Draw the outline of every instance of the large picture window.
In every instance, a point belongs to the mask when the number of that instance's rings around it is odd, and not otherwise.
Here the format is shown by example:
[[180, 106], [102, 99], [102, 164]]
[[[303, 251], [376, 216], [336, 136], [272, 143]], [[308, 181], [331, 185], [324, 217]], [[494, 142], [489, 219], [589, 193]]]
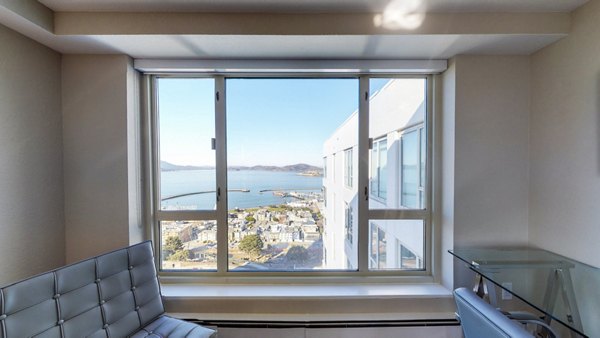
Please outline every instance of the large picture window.
[[181, 272], [220, 276], [230, 275], [291, 274], [376, 275], [428, 273], [429, 240], [431, 223], [428, 136], [428, 78], [349, 76], [341, 78], [201, 76], [156, 75], [151, 77], [153, 91], [151, 149], [153, 214], [161, 273]]

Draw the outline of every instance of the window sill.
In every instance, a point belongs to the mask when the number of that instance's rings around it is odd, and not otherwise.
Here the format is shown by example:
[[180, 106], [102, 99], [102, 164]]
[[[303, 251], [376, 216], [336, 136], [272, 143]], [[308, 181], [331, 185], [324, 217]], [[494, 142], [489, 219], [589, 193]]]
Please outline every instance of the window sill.
[[195, 284], [168, 284], [162, 283], [161, 288], [163, 297], [168, 298], [242, 298], [246, 299], [283, 298], [321, 299], [325, 298], [334, 299], [344, 298], [349, 299], [387, 298], [441, 298], [452, 297], [452, 292], [440, 284], [376, 284], [342, 285], [325, 284], [313, 285], [217, 285]]
[[160, 284], [167, 312], [178, 317], [205, 320], [286, 321], [305, 321], [309, 322], [328, 321], [402, 320], [453, 319], [455, 309], [451, 291], [438, 284], [383, 284], [337, 285], [331, 284], [309, 285], [218, 285], [188, 284]]

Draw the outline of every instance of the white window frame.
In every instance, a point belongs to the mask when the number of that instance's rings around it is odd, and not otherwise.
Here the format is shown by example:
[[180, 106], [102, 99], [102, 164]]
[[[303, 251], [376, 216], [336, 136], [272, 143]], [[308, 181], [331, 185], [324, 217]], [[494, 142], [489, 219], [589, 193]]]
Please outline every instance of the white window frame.
[[[339, 277], [347, 281], [347, 277], [356, 277], [348, 281], [353, 283], [363, 278], [370, 280], [381, 277], [388, 281], [392, 281], [391, 277], [397, 277], [402, 281], [433, 282], [434, 276], [432, 255], [437, 251], [432, 245], [432, 233], [431, 196], [433, 189], [432, 164], [432, 134], [433, 122], [432, 117], [433, 75], [407, 75], [395, 74], [369, 75], [355, 73], [351, 74], [319, 74], [279, 73], [275, 74], [235, 73], [226, 74], [220, 73], [161, 73], [145, 73], [142, 85], [142, 100], [146, 107], [147, 114], [143, 120], [144, 151], [142, 157], [147, 184], [144, 187], [146, 195], [144, 206], [145, 217], [152, 225], [149, 231], [154, 242], [156, 252], [160, 253], [161, 238], [159, 225], [161, 220], [217, 220], [218, 224], [217, 241], [218, 245], [217, 264], [217, 271], [163, 271], [160, 267], [160, 258], [156, 254], [156, 261], [161, 277], [166, 281], [183, 277], [188, 281], [194, 280], [229, 281], [237, 279], [241, 281], [252, 280], [257, 277], [275, 282], [281, 277], [286, 281], [295, 278], [299, 279], [325, 277]], [[357, 182], [359, 197], [364, 192], [364, 198], [358, 198], [358, 266], [356, 271], [260, 272], [228, 272], [228, 261], [227, 246], [220, 243], [228, 243], [227, 206], [227, 197], [225, 193], [218, 201], [216, 210], [183, 211], [160, 211], [160, 197], [158, 189], [160, 173], [158, 150], [158, 141], [156, 79], [160, 77], [191, 77], [198, 78], [207, 77], [215, 79], [215, 94], [218, 98], [215, 103], [216, 133], [216, 167], [226, 167], [226, 122], [225, 105], [226, 99], [225, 78], [262, 77], [302, 78], [311, 77], [337, 78], [344, 77], [357, 78], [359, 82], [359, 113]], [[369, 158], [369, 80], [373, 77], [400, 78], [426, 78], [426, 108], [427, 147], [427, 164], [426, 200], [427, 207], [422, 210], [369, 210], [368, 202], [370, 191], [369, 173], [370, 163], [359, 159]], [[370, 239], [369, 228], [370, 220], [377, 219], [423, 219], [425, 223], [424, 254], [424, 269], [419, 271], [403, 270], [390, 270], [374, 271], [369, 269], [369, 245]], [[217, 170], [217, 189], [225, 189], [227, 181], [227, 170]]]

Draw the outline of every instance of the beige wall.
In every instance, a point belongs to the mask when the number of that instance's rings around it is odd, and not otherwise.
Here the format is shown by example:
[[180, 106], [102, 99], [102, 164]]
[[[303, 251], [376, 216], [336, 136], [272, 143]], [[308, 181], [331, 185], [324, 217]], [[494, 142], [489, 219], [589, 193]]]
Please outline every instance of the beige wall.
[[528, 244], [528, 221], [529, 99], [529, 58], [525, 56], [458, 56], [456, 60], [456, 101], [455, 130], [454, 220], [455, 228], [454, 246], [471, 246]]
[[64, 232], [61, 117], [60, 84], [60, 54], [0, 25], [0, 220], [0, 286], [59, 266], [64, 263]]
[[576, 259], [600, 268], [600, 255], [597, 250], [600, 239], [600, 29], [598, 23], [600, 19], [600, 1], [591, 1], [573, 13], [572, 31], [568, 37], [532, 55], [531, 159], [530, 223], [530, 239], [532, 244]]
[[436, 191], [434, 205], [436, 219], [438, 223], [436, 229], [440, 229], [441, 238], [433, 238], [441, 243], [441, 263], [438, 267], [441, 271], [441, 283], [449, 289], [453, 289], [453, 257], [446, 251], [454, 248], [454, 204], [455, 134], [456, 78], [456, 66], [454, 60], [450, 60], [447, 70], [440, 76], [436, 77], [436, 108], [436, 119], [435, 130], [434, 139], [440, 138], [441, 145], [437, 144], [436, 160], [440, 160], [435, 178], [440, 178], [440, 180], [434, 180]]
[[128, 245], [133, 242], [140, 241], [141, 237], [130, 234], [130, 228], [140, 229], [139, 217], [133, 214], [132, 206], [136, 204], [128, 187], [135, 186], [130, 180], [135, 180], [135, 161], [131, 161], [131, 157], [136, 155], [131, 140], [136, 138], [134, 124], [135, 106], [127, 95], [134, 95], [135, 73], [132, 68], [130, 57], [119, 55], [64, 55], [62, 65], [62, 82], [64, 146], [65, 208], [66, 230], [66, 260], [70, 262]]
[[[450, 61], [448, 70], [441, 76], [442, 97], [441, 101], [442, 117], [442, 150], [441, 217], [443, 254], [448, 255], [445, 250], [463, 246], [522, 245], [528, 244], [529, 126], [529, 56], [459, 56]], [[453, 271], [448, 256], [442, 256], [443, 261], [442, 280], [447, 287], [465, 286], [472, 283], [472, 275], [460, 264], [455, 264]]]

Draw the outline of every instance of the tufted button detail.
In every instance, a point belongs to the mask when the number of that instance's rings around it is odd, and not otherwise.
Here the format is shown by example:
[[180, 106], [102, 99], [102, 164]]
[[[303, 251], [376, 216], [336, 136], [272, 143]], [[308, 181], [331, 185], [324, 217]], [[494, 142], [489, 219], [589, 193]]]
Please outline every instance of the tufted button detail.
[[130, 270], [134, 269], [133, 268], [133, 266], [131, 265], [127, 268]]
[[136, 287], [134, 286], [132, 286], [131, 291], [135, 291]]
[[5, 314], [1, 315], [0, 316], [0, 321], [2, 321], [6, 319], [7, 317], [7, 315]]
[[141, 306], [136, 306], [135, 311], [139, 311], [140, 307]]
[[102, 305], [106, 303], [105, 300], [101, 300], [100, 303], [100, 305]]
[[103, 329], [107, 329], [109, 325], [108, 324], [104, 324], [103, 327]]
[[53, 297], [53, 299], [57, 299], [62, 295], [58, 294], [55, 294]]
[[95, 280], [95, 283], [100, 283], [101, 279], [100, 280], [99, 278]]
[[63, 321], [62, 319], [58, 321], [57, 324], [57, 325], [61, 325], [64, 324], [64, 319]]

